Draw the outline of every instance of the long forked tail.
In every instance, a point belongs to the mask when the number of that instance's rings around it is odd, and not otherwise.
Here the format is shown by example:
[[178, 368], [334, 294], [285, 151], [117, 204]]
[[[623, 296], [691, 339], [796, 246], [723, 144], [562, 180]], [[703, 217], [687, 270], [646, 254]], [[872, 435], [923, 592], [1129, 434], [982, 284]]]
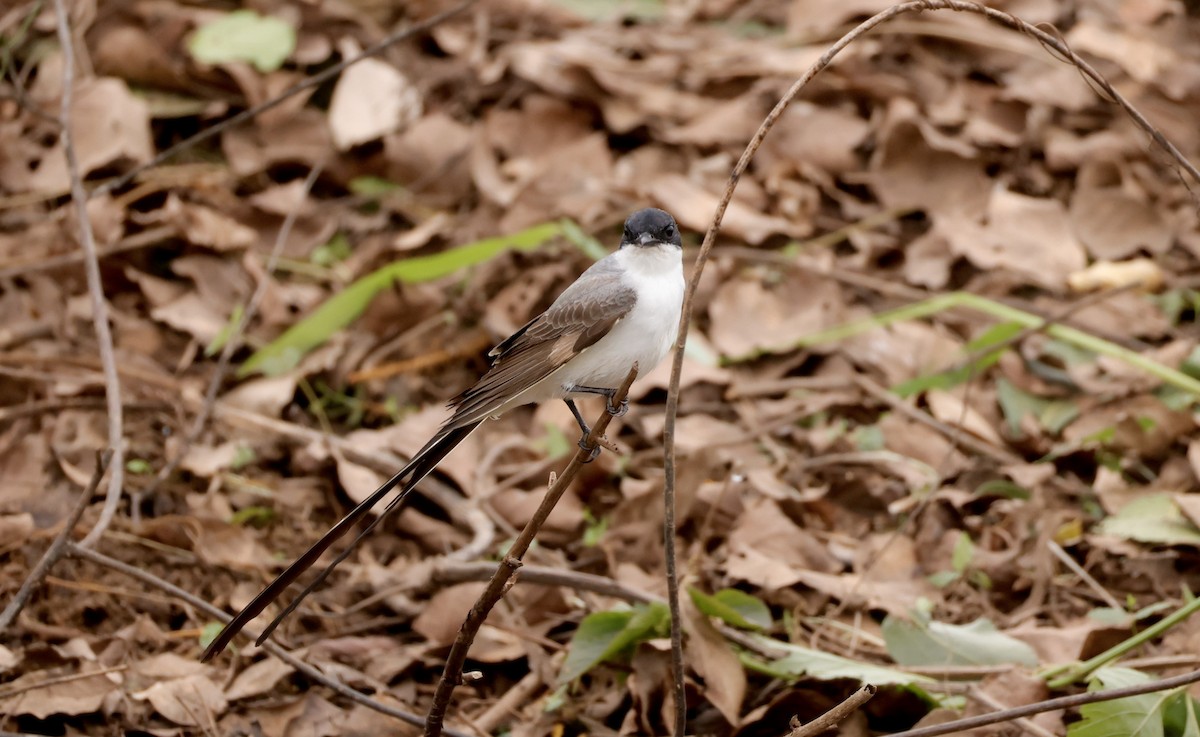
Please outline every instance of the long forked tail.
[[275, 600], [324, 554], [330, 547], [357, 523], [392, 490], [403, 482], [401, 490], [377, 517], [296, 597], [289, 604], [266, 628], [255, 643], [261, 644], [287, 615], [291, 613], [307, 595], [319, 585], [332, 571], [380, 522], [402, 504], [408, 493], [438, 465], [450, 451], [466, 438], [481, 422], [476, 422], [440, 433], [418, 452], [408, 464], [347, 514], [275, 579], [233, 618], [210, 644], [202, 656], [202, 661], [207, 661], [219, 654], [241, 630]]

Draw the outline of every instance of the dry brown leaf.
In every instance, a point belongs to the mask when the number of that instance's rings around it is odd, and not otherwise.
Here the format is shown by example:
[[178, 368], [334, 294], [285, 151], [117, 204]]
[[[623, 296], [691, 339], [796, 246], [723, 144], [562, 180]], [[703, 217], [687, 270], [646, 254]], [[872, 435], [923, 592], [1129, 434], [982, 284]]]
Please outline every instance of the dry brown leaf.
[[314, 644], [309, 650], [310, 656], [315, 660], [335, 660], [349, 665], [363, 672], [369, 677], [386, 683], [417, 661], [417, 655], [411, 647], [402, 644], [393, 637], [387, 636], [373, 636], [369, 637], [343, 637], [325, 638]]
[[195, 526], [188, 528], [192, 542], [192, 548], [199, 558], [207, 563], [243, 570], [259, 570], [269, 568], [278, 563], [278, 559], [260, 543], [256, 535], [250, 528], [232, 525], [220, 520], [197, 519]]
[[[710, 224], [712, 214], [718, 201], [718, 196], [682, 174], [668, 174], [659, 177], [646, 185], [646, 191], [662, 208], [671, 212], [682, 226], [698, 232], [704, 232]], [[803, 237], [812, 230], [808, 223], [794, 222], [780, 217], [768, 215], [740, 201], [737, 193], [730, 203], [722, 223], [722, 232], [751, 244], [760, 244], [771, 235], [780, 234], [793, 238]]]
[[809, 273], [788, 272], [768, 284], [759, 274], [750, 273], [727, 280], [718, 287], [709, 304], [708, 311], [712, 322], [708, 335], [716, 349], [726, 357], [744, 358], [760, 351], [785, 350], [802, 338], [841, 323], [846, 317], [841, 291], [836, 283]]
[[740, 722], [741, 706], [746, 694], [747, 680], [745, 671], [730, 645], [704, 614], [697, 609], [689, 596], [680, 596], [681, 617], [688, 644], [689, 663], [704, 680], [704, 696], [722, 715], [729, 724], [737, 726]]
[[[48, 674], [36, 671], [29, 671], [19, 677], [5, 683], [5, 690], [29, 689], [0, 701], [0, 712], [11, 715], [28, 715], [37, 719], [46, 719], [56, 714], [72, 716], [97, 713], [105, 701], [120, 690], [119, 679], [115, 680], [110, 675], [96, 675], [41, 687], [36, 684], [63, 674], [59, 673]], [[96, 666], [85, 665], [85, 670]]]
[[842, 566], [811, 534], [791, 521], [773, 500], [761, 499], [749, 504], [730, 533], [726, 544], [727, 554], [725, 569], [728, 576], [752, 583], [768, 590], [782, 589], [802, 580], [802, 571], [813, 570], [829, 573], [841, 570]]
[[215, 718], [227, 710], [228, 704], [219, 687], [204, 675], [194, 674], [189, 676], [160, 681], [143, 691], [130, 694], [133, 699], [149, 702], [158, 713], [175, 724], [198, 727], [212, 724]]
[[[972, 222], [982, 215], [992, 186], [979, 161], [972, 160], [973, 148], [940, 136], [918, 116], [913, 106], [906, 101], [897, 101], [890, 105], [881, 135], [881, 143], [871, 164], [870, 183], [882, 203], [891, 210], [920, 209], [932, 214], [936, 224], [945, 219], [951, 221], [944, 226], [947, 237], [955, 243], [954, 232], [960, 222]], [[929, 176], [930, 171], [937, 171], [937, 176]]]
[[1156, 207], [1117, 188], [1094, 188], [1082, 186], [1074, 192], [1070, 202], [1070, 214], [1073, 228], [1093, 259], [1105, 261], [1118, 261], [1142, 252], [1161, 254], [1171, 247], [1174, 232]]
[[[77, 82], [71, 111], [72, 131], [79, 168], [84, 176], [102, 167], [120, 163], [137, 165], [150, 159], [154, 150], [151, 134], [149, 114], [145, 103], [133, 94], [123, 80], [112, 78], [92, 78]], [[38, 159], [38, 165], [20, 180], [10, 183], [14, 188], [52, 194], [65, 193], [69, 187], [65, 154], [60, 144], [55, 146]]]
[[994, 445], [1003, 447], [1004, 441], [991, 423], [975, 408], [965, 404], [962, 397], [942, 390], [931, 390], [926, 392], [925, 397], [930, 409], [930, 413], [938, 420], [952, 426], [957, 426]]
[[293, 673], [295, 669], [290, 665], [274, 657], [267, 657], [250, 665], [240, 672], [234, 680], [224, 691], [224, 698], [229, 702], [262, 695], [268, 693], [275, 688], [279, 681]]
[[964, 256], [981, 269], [1007, 269], [1050, 289], [1064, 289], [1068, 277], [1086, 266], [1086, 254], [1076, 238], [1064, 206], [1056, 200], [1030, 197], [1001, 188], [993, 190], [986, 210], [987, 226], [978, 228], [959, 222], [947, 233], [955, 252]]
[[0, 645], [0, 674], [8, 672], [17, 666], [22, 660], [21, 656], [15, 653], [7, 647]]
[[412, 629], [435, 646], [452, 644], [465, 617], [486, 587], [484, 582], [470, 582], [456, 585], [440, 590], [431, 597], [421, 613], [412, 623]]
[[294, 399], [297, 388], [297, 379], [295, 374], [291, 374], [253, 379], [225, 393], [220, 402], [243, 411], [255, 412], [270, 417], [278, 417], [284, 408]]
[[[33, 515], [26, 513], [0, 515], [0, 538], [3, 542], [3, 547], [20, 546], [26, 543], [36, 528], [34, 522]], [[3, 669], [4, 653], [0, 651], [0, 673]]]
[[[420, 92], [404, 74], [387, 62], [377, 58], [366, 58], [343, 71], [334, 89], [329, 110], [329, 124], [333, 142], [338, 150], [345, 150], [407, 127], [423, 115], [423, 103]], [[357, 44], [348, 41], [340, 45], [343, 58], [355, 57], [359, 51]]]

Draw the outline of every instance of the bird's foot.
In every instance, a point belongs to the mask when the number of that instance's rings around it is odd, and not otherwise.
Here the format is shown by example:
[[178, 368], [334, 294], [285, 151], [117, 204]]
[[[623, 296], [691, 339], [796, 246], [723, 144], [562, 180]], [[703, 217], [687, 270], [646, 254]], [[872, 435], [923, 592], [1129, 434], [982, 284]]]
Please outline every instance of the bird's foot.
[[628, 399], [624, 399], [618, 404], [614, 405], [611, 396], [606, 403], [606, 409], [609, 415], [613, 417], [620, 417], [625, 415], [629, 410], [629, 403]]
[[579, 448], [589, 453], [588, 457], [582, 461], [584, 464], [593, 462], [601, 453], [601, 445], [598, 443], [593, 443], [589, 434], [584, 434], [578, 442]]

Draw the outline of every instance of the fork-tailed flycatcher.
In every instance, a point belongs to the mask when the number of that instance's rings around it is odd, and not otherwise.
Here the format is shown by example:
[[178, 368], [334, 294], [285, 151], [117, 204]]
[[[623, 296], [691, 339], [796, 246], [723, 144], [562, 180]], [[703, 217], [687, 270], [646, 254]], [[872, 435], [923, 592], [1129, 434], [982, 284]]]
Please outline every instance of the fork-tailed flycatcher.
[[203, 653], [204, 661], [221, 652], [236, 634], [299, 578], [320, 556], [398, 485], [402, 487], [380, 515], [270, 623], [257, 640], [260, 645], [283, 619], [344, 559], [360, 540], [405, 499], [409, 492], [456, 446], [485, 420], [495, 418], [515, 406], [558, 398], [565, 400], [581, 429], [580, 446], [597, 454], [600, 448], [590, 444], [590, 430], [571, 397], [588, 393], [606, 396], [611, 414], [623, 414], [626, 407], [611, 404], [617, 389], [635, 362], [646, 373], [665, 357], [676, 340], [684, 291], [680, 233], [672, 216], [659, 209], [643, 209], [627, 218], [619, 250], [593, 264], [544, 311], [491, 350], [492, 367], [476, 384], [450, 403], [454, 413], [406, 466], [353, 509], [238, 613]]

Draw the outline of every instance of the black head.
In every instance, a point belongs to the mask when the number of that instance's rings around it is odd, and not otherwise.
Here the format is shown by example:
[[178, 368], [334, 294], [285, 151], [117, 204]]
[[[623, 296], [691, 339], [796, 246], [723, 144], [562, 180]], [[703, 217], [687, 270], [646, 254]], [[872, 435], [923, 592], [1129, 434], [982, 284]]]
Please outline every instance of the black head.
[[663, 244], [681, 247], [681, 238], [678, 226], [670, 214], [660, 209], [648, 208], [633, 213], [626, 221], [621, 246], [653, 246]]

